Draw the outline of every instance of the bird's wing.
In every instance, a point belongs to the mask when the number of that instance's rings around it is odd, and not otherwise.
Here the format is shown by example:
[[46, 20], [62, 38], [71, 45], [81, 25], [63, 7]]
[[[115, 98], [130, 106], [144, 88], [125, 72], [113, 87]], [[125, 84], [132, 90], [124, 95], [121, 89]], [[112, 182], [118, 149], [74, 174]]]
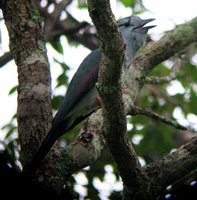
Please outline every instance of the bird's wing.
[[68, 89], [64, 100], [61, 106], [54, 119], [53, 124], [55, 126], [60, 123], [64, 121], [64, 119], [66, 119], [68, 113], [83, 99], [90, 90], [94, 87], [96, 82], [97, 82], [98, 76], [99, 67], [101, 58], [101, 50], [99, 49], [95, 49], [97, 50], [92, 51], [83, 61], [80, 65], [77, 71], [73, 77], [68, 87]]

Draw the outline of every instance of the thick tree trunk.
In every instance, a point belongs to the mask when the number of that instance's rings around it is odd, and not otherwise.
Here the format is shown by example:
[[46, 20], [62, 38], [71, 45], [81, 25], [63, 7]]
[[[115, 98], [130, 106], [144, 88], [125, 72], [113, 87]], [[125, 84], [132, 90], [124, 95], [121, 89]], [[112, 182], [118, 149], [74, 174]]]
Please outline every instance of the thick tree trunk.
[[[17, 111], [18, 133], [24, 165], [30, 162], [32, 157], [37, 150], [43, 139], [46, 135], [51, 125], [52, 118], [51, 95], [51, 90], [50, 86], [51, 82], [50, 71], [42, 29], [42, 27], [39, 13], [35, 5], [35, 0], [2, 0], [1, 5], [6, 25], [9, 33], [10, 43], [10, 49], [13, 55], [18, 71], [18, 106]], [[47, 185], [60, 189], [63, 184], [60, 177], [59, 181], [44, 177], [50, 177], [50, 166], [53, 166], [56, 158], [60, 152], [56, 149], [55, 151], [53, 150], [47, 160], [48, 165], [44, 165], [45, 170], [39, 171], [36, 178]]]

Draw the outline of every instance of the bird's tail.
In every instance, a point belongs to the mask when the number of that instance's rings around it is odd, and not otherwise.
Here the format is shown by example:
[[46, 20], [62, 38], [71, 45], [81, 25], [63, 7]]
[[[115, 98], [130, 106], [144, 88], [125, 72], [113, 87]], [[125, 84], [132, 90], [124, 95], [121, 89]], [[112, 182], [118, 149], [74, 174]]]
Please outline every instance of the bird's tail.
[[[60, 126], [59, 124], [57, 127], [57, 124], [52, 126], [51, 130], [50, 130], [45, 138], [42, 143], [38, 150], [33, 157], [32, 161], [28, 164], [25, 166], [23, 171], [27, 174], [34, 174], [38, 168], [42, 161], [45, 157], [57, 139], [62, 135], [67, 132], [71, 129], [77, 124], [87, 117], [86, 116], [75, 118], [74, 117], [74, 121], [73, 118], [68, 118], [70, 117], [65, 118], [63, 125]], [[91, 111], [90, 115], [92, 113]]]
[[51, 129], [43, 141], [41, 145], [38, 150], [33, 157], [32, 161], [24, 167], [24, 172], [33, 174], [38, 168], [40, 164], [49, 151], [51, 147], [52, 147], [56, 140], [57, 134], [55, 134], [53, 129]]

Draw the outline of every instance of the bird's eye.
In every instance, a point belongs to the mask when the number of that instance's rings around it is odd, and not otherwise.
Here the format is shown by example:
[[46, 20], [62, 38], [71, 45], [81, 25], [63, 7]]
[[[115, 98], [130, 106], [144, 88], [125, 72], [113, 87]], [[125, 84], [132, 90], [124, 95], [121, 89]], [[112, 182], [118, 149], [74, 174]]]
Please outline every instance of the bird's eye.
[[125, 22], [125, 27], [132, 26], [134, 26], [134, 24], [130, 23], [130, 22], [129, 20], [126, 24]]
[[129, 21], [125, 23], [125, 27], [127, 27], [131, 24], [130, 23]]

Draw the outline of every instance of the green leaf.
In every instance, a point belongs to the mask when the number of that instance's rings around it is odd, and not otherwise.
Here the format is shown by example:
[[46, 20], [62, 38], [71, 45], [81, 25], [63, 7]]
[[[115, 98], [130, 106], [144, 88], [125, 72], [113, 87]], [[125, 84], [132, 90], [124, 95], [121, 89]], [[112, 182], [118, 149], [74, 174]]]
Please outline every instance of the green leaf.
[[169, 74], [171, 71], [171, 69], [167, 68], [164, 63], [161, 63], [159, 64], [152, 70], [151, 71], [149, 74], [149, 76], [158, 76], [156, 77], [160, 76], [164, 76], [169, 75]]
[[191, 97], [190, 95], [190, 99], [188, 103], [189, 104], [184, 103], [189, 106], [190, 110], [190, 112], [196, 114], [197, 116], [197, 100], [196, 102], [197, 98], [197, 93], [192, 89], [194, 88], [191, 88], [190, 93]]
[[52, 106], [54, 110], [58, 110], [61, 105], [63, 101], [64, 97], [60, 95], [56, 96], [54, 96], [52, 100]]
[[79, 43], [71, 39], [67, 38], [67, 42], [68, 42], [70, 46], [72, 46], [76, 48], [79, 46]]
[[66, 63], [58, 61], [58, 60], [54, 58], [54, 61], [58, 63], [61, 67], [63, 71], [58, 77], [57, 80], [58, 83], [56, 87], [65, 86], [69, 85], [68, 84], [68, 80], [69, 80], [66, 72], [71, 68], [66, 64]]
[[2, 127], [2, 130], [6, 130], [7, 132], [5, 136], [5, 139], [7, 139], [14, 133], [15, 133], [17, 127], [15, 126], [12, 120], [13, 120], [12, 118], [11, 122], [10, 122], [6, 124]]
[[59, 38], [55, 40], [51, 40], [50, 43], [54, 49], [58, 52], [63, 55], [63, 48]]
[[196, 74], [197, 66], [193, 65], [190, 63], [186, 63], [182, 68], [178, 77], [178, 79], [181, 83], [184, 88], [187, 88], [191, 86], [189, 85], [193, 82], [196, 83], [197, 77], [197, 72]]
[[70, 68], [66, 63], [58, 61], [58, 60], [54, 58], [55, 63], [56, 62], [62, 67], [63, 71], [66, 71], [70, 69]]
[[87, 8], [88, 7], [86, 1], [87, 0], [78, 0], [78, 8]]
[[14, 132], [15, 134], [16, 128], [17, 127], [10, 127], [8, 132], [6, 134], [5, 139], [9, 138]]
[[60, 77], [59, 75], [57, 79], [58, 83], [56, 87], [59, 87], [63, 85], [63, 86], [67, 85], [68, 81], [68, 78], [64, 73], [60, 75]]
[[13, 86], [15, 87], [11, 88], [8, 95], [10, 95], [14, 93], [15, 92], [16, 92], [18, 86]]
[[136, 0], [121, 0], [119, 1], [123, 3], [123, 5], [125, 5], [127, 7], [134, 7], [136, 3]]

